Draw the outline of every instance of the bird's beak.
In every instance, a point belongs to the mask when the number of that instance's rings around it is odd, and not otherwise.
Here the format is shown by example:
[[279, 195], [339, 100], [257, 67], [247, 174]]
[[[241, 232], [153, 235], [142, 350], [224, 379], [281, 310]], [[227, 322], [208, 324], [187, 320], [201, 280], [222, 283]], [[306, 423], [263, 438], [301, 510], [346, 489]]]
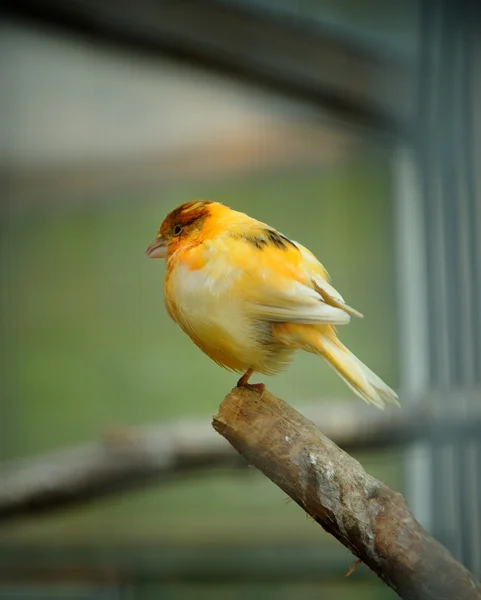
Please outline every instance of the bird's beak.
[[161, 237], [160, 237], [153, 240], [151, 244], [148, 247], [146, 251], [146, 255], [151, 258], [167, 258], [167, 245], [165, 240]]

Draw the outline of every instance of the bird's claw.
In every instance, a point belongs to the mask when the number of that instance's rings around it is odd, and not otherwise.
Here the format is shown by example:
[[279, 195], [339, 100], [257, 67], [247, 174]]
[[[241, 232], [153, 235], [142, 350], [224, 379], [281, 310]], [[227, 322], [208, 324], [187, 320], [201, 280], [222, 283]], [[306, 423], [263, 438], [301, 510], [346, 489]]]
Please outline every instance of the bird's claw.
[[244, 374], [238, 381], [236, 387], [248, 389], [257, 393], [261, 395], [265, 392], [265, 384], [259, 383], [253, 384], [249, 383], [249, 379], [253, 373], [253, 369], [249, 369]]

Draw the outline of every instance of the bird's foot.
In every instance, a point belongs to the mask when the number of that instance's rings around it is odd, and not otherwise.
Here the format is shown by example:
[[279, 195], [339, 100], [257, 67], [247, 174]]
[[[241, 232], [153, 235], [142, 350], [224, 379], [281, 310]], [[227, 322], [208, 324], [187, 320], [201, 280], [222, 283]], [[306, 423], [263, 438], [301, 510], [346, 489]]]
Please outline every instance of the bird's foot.
[[249, 383], [241, 386], [236, 386], [239, 387], [243, 387], [247, 389], [255, 392], [259, 394], [259, 395], [263, 395], [265, 390], [265, 384], [261, 383], [257, 383], [253, 384]]
[[237, 383], [237, 387], [242, 387], [248, 389], [257, 393], [261, 395], [265, 392], [265, 384], [259, 383], [253, 384], [249, 383], [249, 379], [253, 373], [253, 369], [248, 369], [244, 375], [239, 379]]

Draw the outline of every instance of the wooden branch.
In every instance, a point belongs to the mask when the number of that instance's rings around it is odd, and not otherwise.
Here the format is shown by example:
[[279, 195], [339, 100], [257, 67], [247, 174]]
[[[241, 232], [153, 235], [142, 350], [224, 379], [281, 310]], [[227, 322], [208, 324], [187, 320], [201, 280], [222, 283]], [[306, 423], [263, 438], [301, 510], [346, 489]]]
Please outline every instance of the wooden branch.
[[[0, 522], [19, 517], [34, 516], [41, 512], [82, 503], [124, 490], [170, 480], [181, 475], [191, 475], [199, 471], [216, 467], [243, 468], [245, 463], [229, 444], [214, 434], [207, 420], [201, 418], [136, 428], [112, 429], [102, 440], [19, 460], [8, 461], [0, 471]], [[317, 401], [303, 407], [303, 412], [323, 429], [326, 435], [347, 451], [372, 450], [406, 444], [414, 441], [440, 437], [444, 440], [478, 435], [481, 428], [481, 408], [467, 418], [460, 398], [456, 398], [450, 403], [452, 414], [436, 416], [429, 408], [420, 408], [380, 411], [369, 409], [355, 398], [351, 403], [338, 399], [327, 402]], [[424, 398], [422, 404], [430, 405], [429, 398]], [[470, 402], [475, 407], [480, 403]]]
[[[143, 486], [154, 481], [158, 482], [184, 473], [226, 463], [226, 443], [214, 435], [208, 424], [185, 420], [172, 425], [138, 428], [117, 428], [109, 430], [102, 441], [89, 443], [27, 459], [13, 461], [0, 471], [0, 522], [21, 516], [36, 515], [41, 512], [81, 503], [126, 489]], [[231, 454], [230, 465], [234, 462]]]
[[371, 569], [402, 598], [412, 600], [481, 600], [481, 586], [465, 568], [453, 558], [447, 550], [424, 530], [411, 514], [402, 496], [366, 473], [361, 465], [322, 433], [314, 424], [285, 402], [267, 392], [262, 395], [250, 390], [234, 388], [221, 404], [219, 414], [213, 419], [213, 426], [248, 462], [256, 467], [291, 497], [309, 515]]

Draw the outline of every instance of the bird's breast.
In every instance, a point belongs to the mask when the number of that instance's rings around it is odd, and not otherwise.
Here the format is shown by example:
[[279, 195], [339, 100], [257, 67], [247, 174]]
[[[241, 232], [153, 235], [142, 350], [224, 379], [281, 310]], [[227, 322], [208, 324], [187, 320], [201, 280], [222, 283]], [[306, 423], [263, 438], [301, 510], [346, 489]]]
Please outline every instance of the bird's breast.
[[206, 264], [195, 270], [184, 264], [178, 264], [168, 272], [166, 280], [166, 295], [171, 298], [176, 310], [184, 318], [190, 321], [198, 322], [199, 326], [206, 322], [218, 321], [227, 321], [228, 315], [234, 312], [237, 317], [241, 317], [241, 302], [233, 293], [236, 280], [240, 274], [233, 269], [224, 269], [214, 268], [210, 265]]
[[172, 317], [202, 350], [217, 362], [232, 369], [240, 371], [249, 367], [249, 356], [256, 348], [254, 325], [243, 308], [242, 298], [236, 292], [236, 283], [241, 274], [227, 265], [205, 265], [198, 269], [190, 269], [188, 265], [178, 264], [169, 270], [165, 283], [165, 296], [167, 308]]

